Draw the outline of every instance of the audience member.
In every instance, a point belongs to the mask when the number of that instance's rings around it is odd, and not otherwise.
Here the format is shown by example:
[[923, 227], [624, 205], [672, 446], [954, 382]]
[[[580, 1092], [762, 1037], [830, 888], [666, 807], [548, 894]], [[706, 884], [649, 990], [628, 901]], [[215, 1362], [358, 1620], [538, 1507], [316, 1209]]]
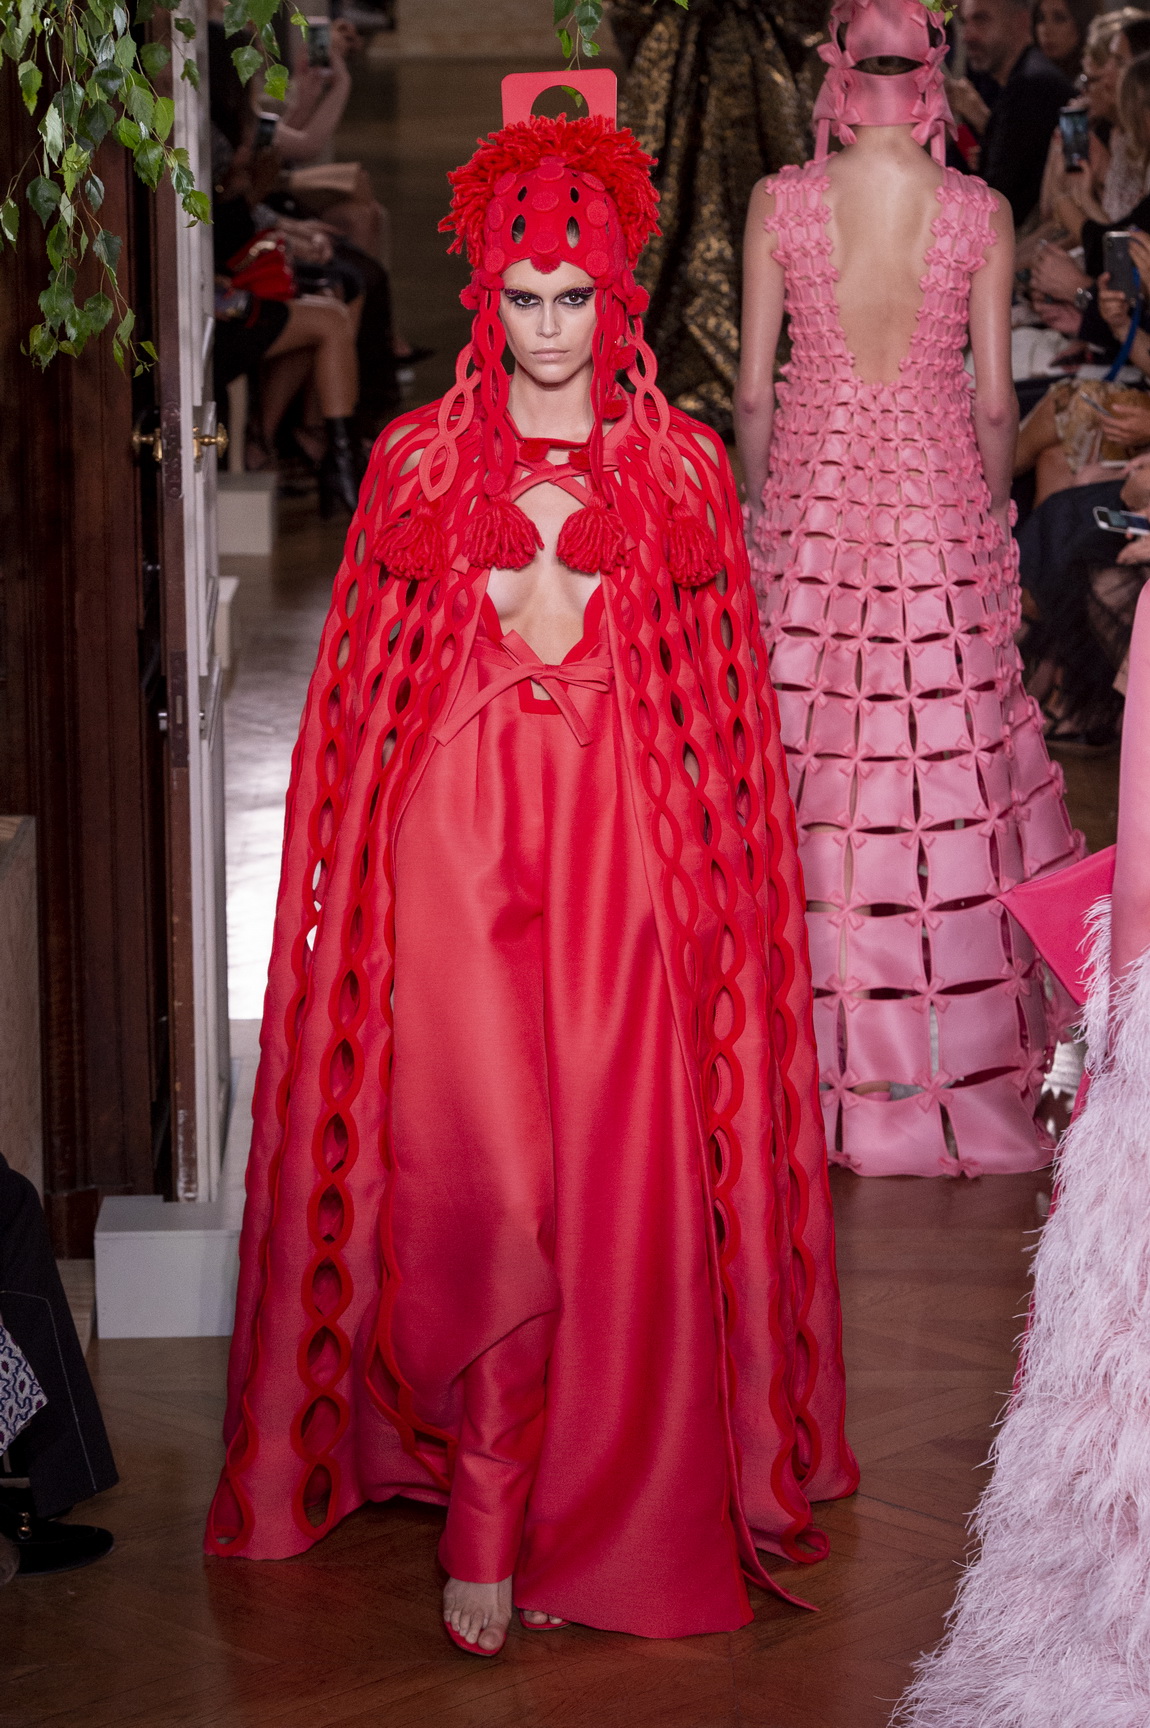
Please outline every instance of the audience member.
[[1081, 73], [1088, 30], [1098, 11], [1096, 0], [1034, 0], [1032, 11], [1033, 40], [1044, 55], [1069, 80], [1076, 81]]
[[981, 139], [979, 174], [1009, 200], [1017, 228], [1024, 223], [1038, 205], [1050, 134], [1057, 123], [1059, 110], [1073, 97], [1075, 87], [1031, 40], [1031, 16], [1027, 0], [961, 0], [960, 13], [971, 78], [949, 81], [948, 91], [954, 112]]
[[0, 1573], [12, 1574], [13, 1548], [20, 1575], [55, 1573], [90, 1564], [110, 1552], [114, 1539], [108, 1531], [92, 1526], [58, 1522], [73, 1506], [115, 1485], [118, 1477], [102, 1419], [52, 1251], [42, 1207], [33, 1184], [0, 1157], [0, 1322], [20, 1350], [43, 1396], [40, 1407], [25, 1420], [0, 1457]]

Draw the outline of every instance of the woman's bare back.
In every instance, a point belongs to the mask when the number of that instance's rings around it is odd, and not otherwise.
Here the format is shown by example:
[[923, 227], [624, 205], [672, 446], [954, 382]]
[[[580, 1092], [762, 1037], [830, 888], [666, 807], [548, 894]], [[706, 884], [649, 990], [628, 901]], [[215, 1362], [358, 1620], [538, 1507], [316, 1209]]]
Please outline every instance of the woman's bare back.
[[910, 347], [923, 297], [921, 279], [932, 240], [932, 225], [939, 214], [938, 188], [943, 184], [943, 171], [910, 139], [881, 143], [864, 128], [857, 143], [827, 161], [828, 234], [832, 244], [832, 261], [838, 273], [835, 291], [844, 338], [859, 378], [868, 383], [894, 383]]

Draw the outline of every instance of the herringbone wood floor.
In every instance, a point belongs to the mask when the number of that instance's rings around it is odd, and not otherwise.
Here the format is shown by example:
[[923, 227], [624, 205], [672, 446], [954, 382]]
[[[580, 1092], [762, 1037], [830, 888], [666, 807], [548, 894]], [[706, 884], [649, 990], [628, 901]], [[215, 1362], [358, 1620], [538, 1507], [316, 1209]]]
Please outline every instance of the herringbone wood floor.
[[964, 1522], [978, 1492], [993, 1419], [1009, 1387], [1041, 1175], [956, 1182], [903, 1179], [866, 1182], [835, 1173], [850, 1393], [849, 1428], [864, 1470], [857, 1497], [820, 1510], [833, 1555], [820, 1567], [777, 1569], [822, 1611], [810, 1616], [755, 1593], [756, 1623], [735, 1634], [661, 1644], [580, 1629], [546, 1636], [513, 1634], [503, 1660], [484, 1664], [450, 1649], [437, 1624], [436, 1512], [404, 1502], [360, 1510], [309, 1556], [283, 1563], [205, 1562], [200, 1553], [201, 1524], [219, 1463], [225, 1341], [96, 1341], [90, 1357], [124, 1482], [76, 1515], [101, 1519], [117, 1533], [117, 1550], [100, 1566], [49, 1580], [19, 1580], [0, 1594], [0, 1725], [11, 1728], [67, 1723], [99, 1728], [591, 1728], [881, 1728], [915, 1655], [938, 1636], [966, 1542]]

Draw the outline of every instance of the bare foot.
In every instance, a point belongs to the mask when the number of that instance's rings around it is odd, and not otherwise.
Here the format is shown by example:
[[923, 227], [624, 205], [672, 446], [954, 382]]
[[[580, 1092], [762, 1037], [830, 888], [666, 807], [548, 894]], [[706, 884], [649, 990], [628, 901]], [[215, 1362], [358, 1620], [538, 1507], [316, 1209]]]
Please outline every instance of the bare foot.
[[530, 1610], [522, 1610], [523, 1620], [533, 1627], [564, 1627], [566, 1623], [561, 1617], [549, 1615], [540, 1611]]
[[497, 1583], [476, 1583], [449, 1579], [444, 1591], [443, 1609], [444, 1619], [467, 1642], [489, 1651], [497, 1651], [504, 1643], [512, 1612], [512, 1580], [510, 1576]]

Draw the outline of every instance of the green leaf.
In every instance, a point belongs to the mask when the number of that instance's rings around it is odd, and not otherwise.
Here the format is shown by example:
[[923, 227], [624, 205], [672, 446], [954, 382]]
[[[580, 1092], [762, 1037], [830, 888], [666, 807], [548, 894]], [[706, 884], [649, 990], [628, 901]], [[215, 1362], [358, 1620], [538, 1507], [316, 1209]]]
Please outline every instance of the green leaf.
[[125, 34], [119, 36], [114, 47], [113, 53], [116, 64], [126, 71], [132, 67], [136, 56], [136, 45], [131, 36]]
[[116, 276], [123, 243], [121, 237], [107, 230], [100, 229], [92, 243], [93, 252], [114, 279]]
[[126, 352], [135, 324], [135, 313], [130, 307], [125, 313], [113, 335], [112, 340], [113, 356], [118, 366], [123, 367]]
[[38, 305], [51, 326], [55, 327], [64, 322], [75, 309], [71, 283], [66, 280], [66, 273], [58, 270], [50, 280], [49, 285], [38, 297]]
[[59, 345], [52, 333], [43, 325], [35, 325], [29, 330], [28, 345], [26, 351], [35, 362], [43, 369], [48, 365], [58, 351]]
[[153, 140], [146, 140], [134, 149], [134, 163], [137, 174], [153, 191], [158, 184], [164, 163], [163, 146]]
[[248, 0], [248, 15], [257, 30], [261, 30], [271, 22], [280, 8], [280, 0]]
[[50, 159], [54, 162], [58, 160], [64, 148], [64, 129], [63, 118], [58, 108], [54, 105], [49, 107], [39, 125], [39, 131]]
[[287, 97], [288, 70], [285, 65], [275, 62], [268, 67], [265, 79], [265, 93], [270, 100], [281, 101]]
[[573, 53], [573, 43], [572, 38], [567, 30], [562, 29], [557, 32], [562, 54], [565, 58], [570, 59]]
[[258, 72], [263, 64], [263, 58], [255, 47], [245, 46], [233, 50], [232, 57], [233, 65], [242, 84], [247, 84], [254, 74]]
[[113, 301], [104, 293], [95, 293], [84, 302], [83, 313], [85, 321], [89, 327], [89, 334], [96, 334], [104, 329], [112, 317], [114, 310]]
[[124, 117], [114, 126], [114, 134], [119, 143], [126, 149], [134, 151], [141, 143], [144, 136], [136, 121]]
[[18, 238], [20, 215], [19, 209], [14, 201], [9, 197], [0, 208], [0, 229], [11, 245], [15, 246]]
[[572, 0], [553, 0], [553, 23], [558, 27], [568, 17], [572, 9]]
[[[135, 23], [138, 26], [152, 21], [155, 11], [155, 0], [136, 0], [135, 15]], [[147, 52], [146, 47], [142, 52]]]
[[54, 224], [48, 231], [46, 238], [46, 249], [53, 271], [59, 271], [71, 251], [69, 231], [65, 223], [61, 221]]
[[132, 84], [126, 92], [124, 99], [128, 112], [143, 130], [150, 130], [153, 126], [156, 103], [155, 99], [145, 84], [141, 81]]
[[226, 35], [233, 35], [245, 29], [249, 21], [249, 16], [247, 0], [228, 0], [224, 12], [224, 26]]
[[298, 9], [291, 14], [290, 21], [292, 25], [306, 33], [308, 26], [308, 22], [305, 16]]
[[200, 75], [198, 66], [195, 60], [189, 57], [184, 62], [181, 73], [181, 78], [190, 84], [197, 92], [200, 88]]
[[171, 53], [167, 45], [150, 42], [143, 45], [139, 53], [140, 64], [148, 77], [153, 79], [170, 61]]
[[32, 61], [22, 61], [18, 69], [18, 80], [25, 104], [29, 112], [34, 114], [36, 106], [36, 99], [42, 84], [42, 72]]
[[72, 142], [68, 146], [64, 154], [61, 167], [66, 192], [70, 195], [74, 192], [76, 186], [86, 173], [90, 162], [89, 154], [80, 147], [78, 143]]
[[115, 115], [111, 105], [105, 102], [99, 102], [86, 109], [77, 128], [77, 141], [91, 156], [112, 127]]
[[587, 37], [582, 37], [582, 44], [583, 51], [592, 57], [600, 55], [601, 50], [600, 45], [594, 41]]
[[105, 189], [102, 180], [97, 176], [93, 174], [86, 179], [83, 190], [85, 198], [93, 212], [98, 211], [104, 201]]
[[140, 343], [141, 350], [154, 362], [158, 362], [158, 354], [152, 342], [148, 340], [145, 340]]
[[191, 218], [193, 225], [197, 223], [210, 224], [212, 215], [211, 208], [211, 200], [208, 194], [199, 190], [192, 190], [183, 195], [182, 202], [184, 209]]
[[584, 100], [581, 94], [575, 87], [565, 85], [561, 87], [566, 95], [571, 99], [576, 109], [581, 108], [584, 104]]
[[29, 184], [26, 191], [28, 201], [45, 226], [60, 202], [61, 189], [55, 182], [42, 176], [36, 176]]
[[188, 41], [194, 40], [196, 36], [196, 25], [192, 20], [182, 17], [174, 18], [174, 28]]
[[166, 140], [172, 130], [175, 114], [175, 103], [171, 98], [163, 97], [156, 100], [152, 125], [155, 136], [161, 141]]
[[599, 27], [602, 21], [602, 6], [595, 4], [595, 0], [581, 0], [576, 7], [574, 15], [576, 26], [582, 31], [593, 30]]

